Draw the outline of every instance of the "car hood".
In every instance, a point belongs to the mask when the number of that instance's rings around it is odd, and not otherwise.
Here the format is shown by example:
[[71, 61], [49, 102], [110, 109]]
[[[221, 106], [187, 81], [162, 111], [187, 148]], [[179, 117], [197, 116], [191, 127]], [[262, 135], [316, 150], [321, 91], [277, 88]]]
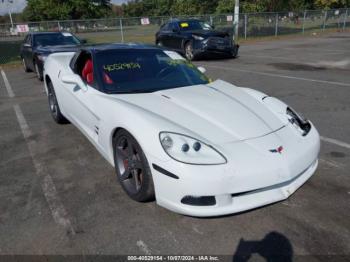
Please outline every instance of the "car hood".
[[[184, 131], [189, 130], [189, 132], [216, 144], [239, 141], [260, 137], [273, 132], [281, 128], [284, 124], [265, 106], [263, 102], [256, 99], [240, 88], [223, 81], [219, 80], [207, 85], [200, 85], [171, 89], [153, 93], [139, 94], [117, 95], [114, 97], [125, 101], [168, 120], [183, 129]], [[173, 130], [159, 130], [162, 131], [175, 131]]]
[[191, 31], [186, 31], [189, 33], [200, 36], [205, 37], [226, 37], [230, 35], [226, 32], [219, 31], [213, 30], [193, 30]]
[[74, 52], [78, 50], [80, 46], [78, 45], [58, 45], [56, 46], [38, 46], [36, 49], [37, 53], [48, 54], [62, 52]]

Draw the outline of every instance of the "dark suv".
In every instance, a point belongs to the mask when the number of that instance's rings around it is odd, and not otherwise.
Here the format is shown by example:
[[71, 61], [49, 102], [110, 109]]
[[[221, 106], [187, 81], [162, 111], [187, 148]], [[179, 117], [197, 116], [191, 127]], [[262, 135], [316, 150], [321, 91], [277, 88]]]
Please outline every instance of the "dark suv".
[[204, 54], [210, 54], [227, 55], [232, 57], [236, 57], [238, 53], [239, 45], [235, 44], [231, 35], [227, 32], [214, 30], [212, 26], [202, 20], [192, 19], [182, 20], [176, 19], [168, 22], [161, 26], [160, 30], [156, 34], [156, 45], [167, 47], [185, 55], [188, 60], [192, 60]]

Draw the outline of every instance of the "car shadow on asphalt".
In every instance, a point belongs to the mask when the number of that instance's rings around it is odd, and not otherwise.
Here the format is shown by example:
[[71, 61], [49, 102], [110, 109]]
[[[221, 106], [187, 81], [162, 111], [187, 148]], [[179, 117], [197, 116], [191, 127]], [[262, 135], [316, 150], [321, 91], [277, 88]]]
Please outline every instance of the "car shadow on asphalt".
[[272, 231], [265, 236], [262, 240], [246, 240], [242, 238], [241, 239], [235, 252], [233, 258], [233, 262], [244, 262], [257, 259], [258, 257], [262, 258], [266, 261], [271, 262], [280, 261], [289, 262], [293, 261], [293, 248], [288, 238], [282, 234], [274, 231]]

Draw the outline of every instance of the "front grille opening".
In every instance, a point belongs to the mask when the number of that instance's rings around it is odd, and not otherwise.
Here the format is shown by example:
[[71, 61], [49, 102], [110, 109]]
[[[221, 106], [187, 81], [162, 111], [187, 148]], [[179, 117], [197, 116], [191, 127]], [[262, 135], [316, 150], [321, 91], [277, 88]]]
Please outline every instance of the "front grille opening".
[[194, 206], [212, 206], [216, 205], [216, 201], [215, 196], [186, 196], [182, 198], [181, 203], [184, 204]]

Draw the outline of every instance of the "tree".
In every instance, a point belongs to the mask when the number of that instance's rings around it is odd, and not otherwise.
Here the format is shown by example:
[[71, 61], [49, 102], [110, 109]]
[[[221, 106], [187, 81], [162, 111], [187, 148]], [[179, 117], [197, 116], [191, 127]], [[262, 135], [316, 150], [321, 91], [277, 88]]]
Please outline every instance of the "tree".
[[235, 0], [220, 0], [218, 3], [216, 10], [216, 13], [222, 14], [226, 13], [230, 13], [234, 12], [235, 2]]
[[122, 6], [118, 5], [112, 5], [111, 8], [112, 8], [112, 12], [114, 15], [115, 16], [120, 17], [124, 15]]
[[345, 7], [350, 4], [350, 1], [346, 0], [315, 0], [315, 4], [314, 2], [316, 8], [324, 9], [337, 8], [341, 7]]
[[[80, 19], [97, 18], [120, 15], [128, 17], [157, 16], [199, 15], [203, 14], [222, 13], [234, 13], [235, 0], [132, 0], [125, 3], [117, 8], [115, 5], [111, 5], [110, 0], [27, 0], [28, 3], [23, 16], [28, 20], [36, 21], [41, 20], [68, 19]], [[350, 0], [240, 0], [240, 9], [242, 13], [251, 12], [269, 12], [292, 11], [297, 11], [316, 8], [320, 9], [345, 7], [350, 5]]]
[[313, 0], [307, 0], [309, 1], [301, 0], [291, 0], [293, 1], [289, 1], [288, 10], [297, 11], [305, 10], [307, 9], [311, 9], [313, 4]]
[[175, 15], [190, 15], [199, 14], [199, 4], [200, 0], [176, 0], [171, 8], [172, 13]]
[[190, 15], [203, 14], [214, 13], [216, 9], [217, 4], [220, 0], [133, 0], [123, 5], [123, 11], [126, 16], [132, 16], [136, 17], [143, 16], [159, 16], [182, 15]]
[[27, 0], [27, 6], [24, 11], [24, 15], [26, 19], [31, 21], [48, 20], [80, 19], [91, 18], [97, 18], [105, 16], [110, 15], [111, 11], [110, 4], [110, 0], [47, 0]]
[[143, 16], [143, 1], [137, 0], [133, 0], [125, 4], [125, 3], [122, 5], [123, 11], [125, 15], [125, 16], [134, 17], [138, 17]]

